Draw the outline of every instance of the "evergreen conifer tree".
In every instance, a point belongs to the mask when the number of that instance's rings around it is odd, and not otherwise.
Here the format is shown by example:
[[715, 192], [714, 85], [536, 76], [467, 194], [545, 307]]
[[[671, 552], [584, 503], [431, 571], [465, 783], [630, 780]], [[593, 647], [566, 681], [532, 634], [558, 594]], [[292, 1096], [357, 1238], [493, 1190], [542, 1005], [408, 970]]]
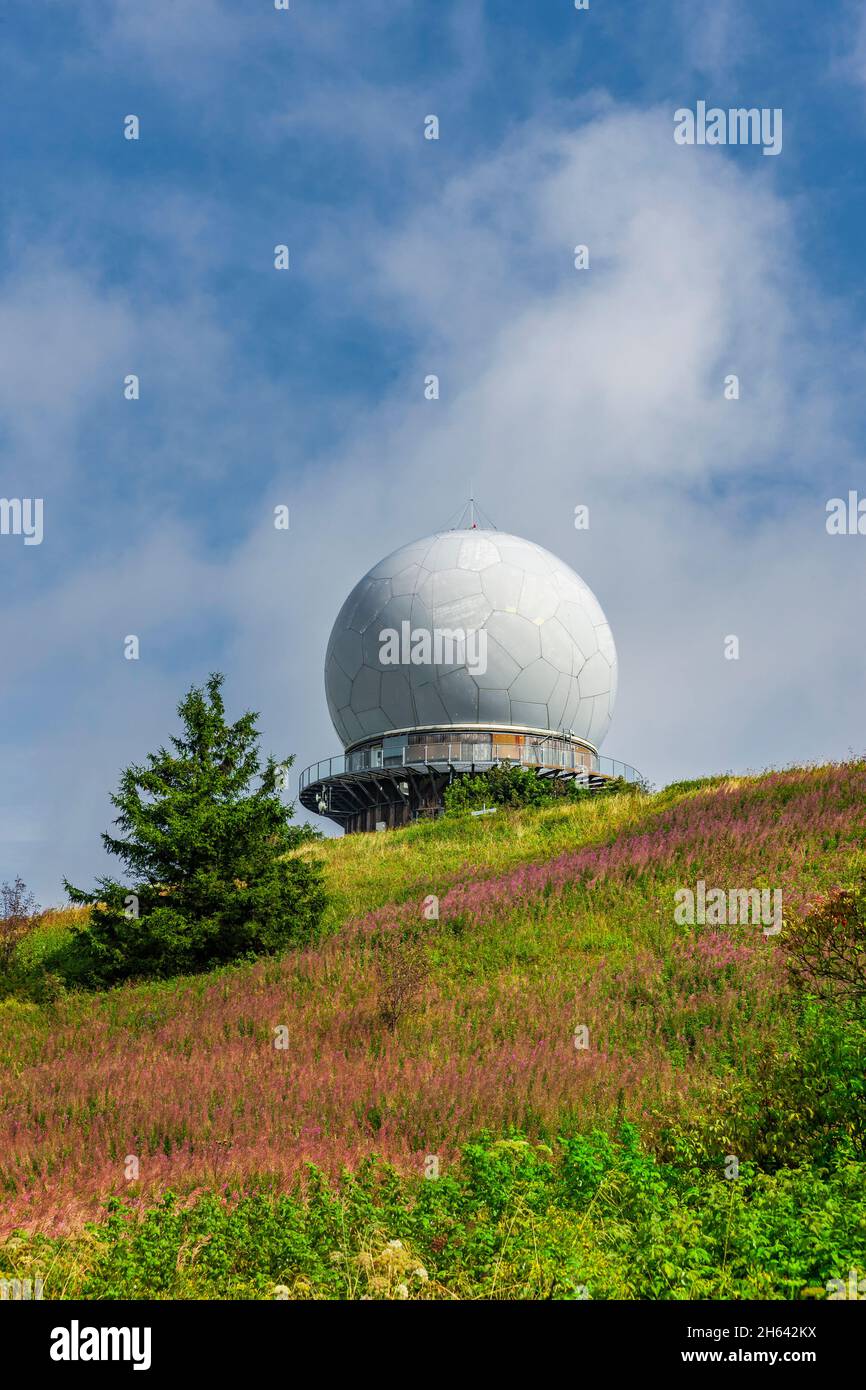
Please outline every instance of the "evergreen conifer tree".
[[72, 954], [77, 976], [103, 986], [129, 977], [162, 976], [203, 970], [224, 962], [266, 954], [315, 939], [325, 902], [320, 863], [308, 855], [292, 856], [289, 852], [318, 834], [309, 827], [290, 825], [294, 807], [280, 800], [282, 777], [294, 758], [278, 763], [270, 756], [262, 768], [256, 714], [249, 712], [227, 725], [221, 689], [225, 677], [213, 673], [203, 689], [193, 687], [177, 707], [183, 730], [142, 765], [126, 768], [112, 802], [119, 812], [115, 822], [120, 834], [103, 834], [104, 846], [125, 864], [132, 882], [127, 886], [103, 876], [92, 893], [65, 885], [72, 903], [92, 905], [88, 923], [78, 931]]

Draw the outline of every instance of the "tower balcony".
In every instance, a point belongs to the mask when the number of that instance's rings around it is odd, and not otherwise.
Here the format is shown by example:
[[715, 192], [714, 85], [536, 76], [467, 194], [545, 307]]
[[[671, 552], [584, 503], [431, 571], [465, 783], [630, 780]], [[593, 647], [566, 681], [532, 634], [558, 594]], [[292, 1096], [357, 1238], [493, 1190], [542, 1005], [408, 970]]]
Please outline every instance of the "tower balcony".
[[386, 735], [362, 739], [348, 746], [344, 753], [313, 764], [299, 775], [299, 798], [305, 809], [332, 818], [348, 832], [385, 829], [441, 815], [446, 787], [456, 776], [487, 771], [500, 764], [533, 768], [539, 777], [575, 781], [595, 790], [616, 777], [639, 783], [642, 779], [636, 769], [617, 760], [600, 756], [597, 749], [586, 741], [560, 731], [481, 725], [455, 725], [389, 731]]

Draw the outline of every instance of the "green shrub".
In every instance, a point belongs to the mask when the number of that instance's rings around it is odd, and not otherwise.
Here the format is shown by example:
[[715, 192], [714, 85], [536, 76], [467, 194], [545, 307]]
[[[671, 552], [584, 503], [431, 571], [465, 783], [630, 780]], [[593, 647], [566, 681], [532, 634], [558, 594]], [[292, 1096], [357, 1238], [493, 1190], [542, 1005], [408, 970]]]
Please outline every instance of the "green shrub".
[[446, 813], [459, 814], [487, 806], [515, 808], [544, 805], [553, 800], [551, 786], [529, 768], [501, 763], [485, 772], [459, 775], [447, 786], [444, 799]]
[[866, 1006], [866, 884], [861, 883], [851, 887], [832, 890], [816, 903], [802, 918], [791, 925], [785, 935], [789, 977], [797, 992], [860, 1011]]
[[13, 1261], [19, 1277], [47, 1269], [46, 1296], [103, 1299], [182, 1298], [288, 1298], [785, 1299], [826, 1296], [827, 1281], [866, 1265], [866, 1166], [840, 1158], [819, 1172], [797, 1166], [769, 1175], [744, 1162], [735, 1180], [687, 1162], [662, 1163], [643, 1147], [634, 1127], [625, 1125], [617, 1132], [562, 1137], [551, 1146], [531, 1143], [520, 1134], [497, 1138], [487, 1135], [464, 1147], [461, 1161], [434, 1180], [400, 1175], [372, 1159], [334, 1185], [310, 1169], [303, 1191], [205, 1194], [188, 1203], [170, 1193], [143, 1213], [112, 1198], [106, 1220], [69, 1241], [18, 1237], [0, 1252], [0, 1267]]
[[35, 927], [39, 910], [33, 896], [19, 875], [13, 882], [4, 881], [0, 886], [0, 982], [15, 974], [19, 948]]
[[446, 814], [458, 815], [489, 807], [512, 809], [546, 806], [562, 800], [578, 801], [594, 795], [637, 791], [638, 787], [622, 778], [610, 778], [602, 788], [592, 790], [573, 779], [541, 778], [532, 768], [501, 763], [484, 772], [473, 774], [458, 774], [446, 789], [444, 799]]

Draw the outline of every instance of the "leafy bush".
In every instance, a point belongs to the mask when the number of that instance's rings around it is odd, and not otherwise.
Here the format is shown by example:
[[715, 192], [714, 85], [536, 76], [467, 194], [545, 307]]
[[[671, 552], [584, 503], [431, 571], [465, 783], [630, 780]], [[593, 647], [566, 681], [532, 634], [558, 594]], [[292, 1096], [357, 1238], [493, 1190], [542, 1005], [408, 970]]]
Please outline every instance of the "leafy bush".
[[769, 1171], [810, 1162], [819, 1166], [832, 1162], [834, 1155], [844, 1152], [866, 1160], [866, 1028], [835, 1010], [809, 1006], [802, 1013], [795, 1038], [786, 1049], [766, 1045], [751, 1061], [751, 1074], [728, 1083], [715, 1111], [703, 1122], [702, 1131], [715, 1137], [709, 1149], [736, 1154], [756, 1162]]
[[120, 813], [116, 820], [125, 838], [103, 835], [105, 847], [124, 861], [135, 877], [130, 888], [104, 876], [90, 893], [65, 885], [73, 903], [92, 905], [87, 923], [74, 929], [73, 945], [55, 963], [72, 979], [101, 987], [131, 977], [163, 977], [185, 973], [311, 941], [316, 936], [325, 901], [318, 861], [288, 854], [312, 836], [307, 827], [289, 826], [293, 808], [280, 802], [279, 790], [292, 758], [278, 764], [270, 756], [262, 770], [258, 747], [257, 714], [247, 713], [231, 726], [225, 723], [221, 675], [213, 675], [204, 690], [193, 688], [178, 707], [184, 735], [171, 738], [172, 752], [162, 748], [142, 766], [131, 765], [121, 776], [119, 793], [110, 799]]
[[483, 773], [471, 774], [459, 774], [446, 788], [444, 800], [446, 814], [462, 814], [492, 806], [513, 809], [546, 806], [560, 800], [580, 800], [603, 792], [607, 794], [637, 790], [635, 784], [628, 783], [622, 778], [610, 778], [602, 788], [593, 791], [573, 779], [542, 778], [531, 768], [501, 762]]
[[866, 1004], [866, 882], [853, 887], [831, 891], [790, 927], [785, 937], [789, 975], [796, 990], [828, 1002], [860, 1008]]
[[6, 974], [12, 969], [19, 946], [33, 926], [35, 914], [40, 911], [33, 895], [19, 876], [12, 883], [4, 881], [0, 887], [0, 973]]
[[488, 806], [518, 808], [545, 804], [553, 800], [551, 788], [529, 768], [501, 763], [485, 772], [474, 774], [466, 774], [456, 777], [446, 789], [444, 801], [446, 813], [458, 814]]
[[0, 1246], [0, 1265], [13, 1261], [18, 1277], [47, 1269], [46, 1296], [127, 1299], [155, 1297], [243, 1298], [724, 1299], [826, 1297], [827, 1280], [866, 1266], [865, 1165], [841, 1160], [818, 1173], [798, 1166], [769, 1176], [744, 1163], [736, 1180], [688, 1163], [662, 1164], [643, 1147], [633, 1126], [624, 1125], [618, 1132], [563, 1136], [550, 1145], [534, 1144], [517, 1133], [497, 1138], [486, 1134], [464, 1148], [461, 1162], [432, 1180], [402, 1175], [372, 1159], [334, 1185], [310, 1169], [303, 1191], [205, 1194], [188, 1204], [171, 1193], [143, 1213], [112, 1198], [106, 1220], [69, 1241], [15, 1237], [7, 1254]]

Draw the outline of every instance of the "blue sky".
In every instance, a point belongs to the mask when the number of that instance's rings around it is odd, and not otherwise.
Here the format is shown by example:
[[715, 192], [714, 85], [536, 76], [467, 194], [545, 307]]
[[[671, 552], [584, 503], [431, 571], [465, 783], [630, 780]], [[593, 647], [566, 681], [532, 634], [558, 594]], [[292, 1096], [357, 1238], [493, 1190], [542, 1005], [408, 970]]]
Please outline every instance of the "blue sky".
[[[384, 553], [447, 522], [473, 486], [495, 524], [541, 542], [577, 569], [601, 598], [621, 657], [619, 705], [604, 751], [637, 765], [654, 781], [863, 751], [865, 537], [826, 535], [826, 500], [865, 486], [863, 249], [866, 202], [866, 28], [859, 4], [593, 0], [585, 13], [566, 0], [420, 4], [415, 0], [295, 0], [286, 14], [264, 0], [45, 1], [5, 12], [0, 29], [2, 201], [0, 205], [0, 496], [44, 498], [44, 543], [0, 535], [2, 678], [0, 682], [0, 878], [21, 873], [45, 903], [60, 900], [62, 875], [85, 883], [105, 867], [99, 840], [119, 770], [168, 736], [181, 692], [214, 668], [226, 671], [229, 708], [260, 708], [268, 746], [304, 765], [337, 750], [322, 694], [322, 660], [330, 626], [349, 588]], [[784, 149], [772, 159], [753, 147], [677, 147], [673, 111], [697, 104], [782, 108]], [[272, 507], [291, 506], [291, 531], [273, 531]], [[574, 504], [590, 505], [590, 531], [574, 532]], [[290, 245], [291, 271], [273, 270], [275, 244]], [[123, 400], [123, 377], [140, 374], [141, 400]], [[590, 245], [591, 269], [574, 271], [574, 244]], [[123, 660], [123, 637], [140, 636], [141, 660]], [[423, 379], [440, 374], [441, 400], [424, 401]], [[723, 660], [723, 638], [740, 636], [740, 661]], [[726, 373], [739, 374], [740, 400], [723, 399]], [[423, 140], [424, 116], [439, 116], [440, 140]], [[122, 138], [128, 113], [141, 118], [140, 140]]]

